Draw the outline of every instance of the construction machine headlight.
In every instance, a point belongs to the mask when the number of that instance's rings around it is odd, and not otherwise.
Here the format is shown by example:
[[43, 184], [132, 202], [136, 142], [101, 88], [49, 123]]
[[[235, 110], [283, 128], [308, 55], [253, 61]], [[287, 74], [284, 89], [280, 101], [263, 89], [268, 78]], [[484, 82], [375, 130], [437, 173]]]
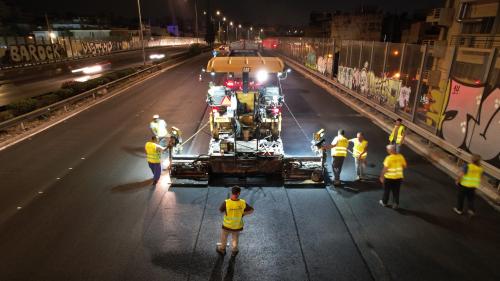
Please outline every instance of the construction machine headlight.
[[269, 75], [267, 71], [263, 70], [261, 70], [257, 72], [256, 77], [256, 78], [259, 83], [263, 83], [263, 82], [267, 81]]

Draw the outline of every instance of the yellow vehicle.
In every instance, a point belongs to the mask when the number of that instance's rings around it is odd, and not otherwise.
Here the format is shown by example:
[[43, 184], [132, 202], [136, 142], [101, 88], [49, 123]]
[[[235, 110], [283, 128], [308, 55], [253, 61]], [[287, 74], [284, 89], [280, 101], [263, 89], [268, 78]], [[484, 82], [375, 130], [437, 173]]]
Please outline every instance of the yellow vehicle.
[[210, 108], [210, 115], [209, 119], [211, 138], [207, 155], [191, 156], [174, 155], [171, 173], [175, 183], [182, 179], [207, 180], [209, 184], [228, 183], [227, 179], [234, 178], [243, 179], [256, 185], [257, 179], [264, 179], [263, 184], [270, 184], [270, 179], [281, 184], [293, 181], [293, 183], [323, 183], [324, 165], [324, 159], [320, 156], [289, 157], [285, 155], [281, 136], [284, 99], [281, 86], [281, 80], [285, 79], [288, 74], [285, 70], [283, 61], [276, 57], [263, 57], [259, 55], [249, 57], [245, 56], [235, 57], [214, 57], [208, 63], [204, 75], [210, 77], [209, 88], [207, 92], [207, 102]]

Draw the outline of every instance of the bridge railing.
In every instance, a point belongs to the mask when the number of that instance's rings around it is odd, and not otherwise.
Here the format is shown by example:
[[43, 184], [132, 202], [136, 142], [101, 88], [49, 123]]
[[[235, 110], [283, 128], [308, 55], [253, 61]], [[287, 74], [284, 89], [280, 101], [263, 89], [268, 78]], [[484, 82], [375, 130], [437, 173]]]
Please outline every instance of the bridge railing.
[[375, 109], [391, 119], [402, 118], [409, 129], [448, 153], [460, 165], [465, 161], [469, 161], [473, 153], [480, 155], [491, 184], [499, 188], [500, 168], [500, 91], [499, 87], [500, 59], [495, 48], [489, 49], [475, 49], [452, 46], [433, 46], [395, 43], [325, 39], [321, 38], [281, 38], [278, 49], [282, 54], [308, 70], [317, 77]]

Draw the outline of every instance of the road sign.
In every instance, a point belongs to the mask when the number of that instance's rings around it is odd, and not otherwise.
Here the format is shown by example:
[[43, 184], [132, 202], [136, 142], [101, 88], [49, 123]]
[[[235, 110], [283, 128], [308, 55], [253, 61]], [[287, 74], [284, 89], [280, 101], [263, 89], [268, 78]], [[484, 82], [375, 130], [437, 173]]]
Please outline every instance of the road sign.
[[221, 106], [231, 106], [231, 100], [229, 96], [224, 96], [224, 97], [221, 102]]

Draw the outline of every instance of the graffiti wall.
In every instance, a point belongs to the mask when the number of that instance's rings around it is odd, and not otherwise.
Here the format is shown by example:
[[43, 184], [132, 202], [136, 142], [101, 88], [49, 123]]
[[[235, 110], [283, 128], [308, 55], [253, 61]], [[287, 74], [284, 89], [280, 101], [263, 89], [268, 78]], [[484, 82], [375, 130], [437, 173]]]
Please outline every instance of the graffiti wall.
[[129, 45], [127, 41], [84, 41], [80, 42], [81, 46], [81, 51], [83, 55], [99, 55], [108, 54], [112, 52], [129, 49]]
[[483, 85], [473, 85], [465, 84], [451, 78], [448, 89], [448, 99], [441, 116], [441, 121], [438, 128], [440, 137], [450, 143], [471, 153], [477, 153], [486, 161], [497, 167], [500, 167], [500, 145], [500, 116], [499, 112], [500, 104], [500, 89], [496, 88], [488, 93]]
[[33, 63], [51, 61], [66, 58], [67, 54], [65, 49], [63, 45], [59, 44], [46, 44], [42, 45], [30, 44], [25, 45], [10, 45], [5, 52], [3, 58], [2, 63], [8, 64]]
[[[365, 62], [362, 69], [354, 67], [339, 66], [337, 78], [339, 83], [371, 99], [376, 100], [379, 104], [384, 105], [390, 108], [394, 108], [401, 103], [403, 108], [407, 106], [407, 100], [409, 100], [409, 93], [406, 87], [402, 90], [402, 81], [398, 79], [386, 77], [379, 77], [372, 71], [368, 71], [368, 62]], [[402, 100], [400, 102], [400, 92]]]

